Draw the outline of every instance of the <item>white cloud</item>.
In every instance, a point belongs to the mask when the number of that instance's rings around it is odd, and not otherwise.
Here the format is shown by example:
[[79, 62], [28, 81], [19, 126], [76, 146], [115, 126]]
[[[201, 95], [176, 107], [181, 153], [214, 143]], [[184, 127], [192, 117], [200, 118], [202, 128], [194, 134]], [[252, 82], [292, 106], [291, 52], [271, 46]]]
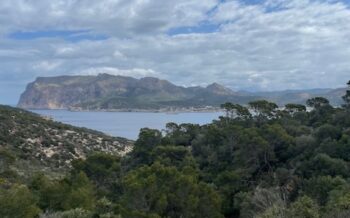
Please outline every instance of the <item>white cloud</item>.
[[217, 22], [222, 22], [233, 21], [235, 20], [244, 18], [245, 19], [253, 19], [256, 17], [255, 16], [259, 15], [264, 12], [263, 11], [264, 8], [258, 5], [246, 5], [239, 1], [230, 1], [222, 3], [218, 6], [212, 18], [212, 19]]
[[[154, 76], [169, 80], [180, 85], [203, 84], [218, 82], [237, 89], [269, 90], [326, 87], [340, 87], [349, 79], [350, 61], [350, 8], [340, 1], [302, 0], [267, 0], [265, 4], [250, 5], [238, 0], [224, 2], [214, 7], [219, 2], [215, 0], [196, 1], [192, 0], [166, 1], [162, 0], [105, 0], [101, 1], [83, 0], [38, 1], [4, 0], [0, 2], [0, 33], [7, 33], [17, 30], [30, 31], [50, 29], [65, 30], [74, 30], [88, 29], [97, 34], [106, 34], [110, 37], [106, 40], [70, 42], [59, 38], [50, 38], [31, 40], [12, 40], [5, 37], [0, 38], [0, 63], [2, 67], [0, 74], [0, 81], [10, 81], [29, 82], [37, 76], [48, 76], [74, 74], [90, 74], [107, 73], [138, 77]], [[185, 26], [197, 25], [203, 21], [220, 26], [218, 32], [184, 34], [172, 36], [166, 34], [171, 28]]]
[[89, 68], [79, 71], [81, 72], [76, 72], [73, 74], [78, 75], [96, 75], [106, 73], [112, 75], [116, 75], [127, 76], [136, 78], [151, 77], [157, 77], [161, 75], [159, 73], [154, 71], [155, 70], [147, 69], [137, 69], [139, 68], [131, 69], [121, 69], [110, 67], [100, 67], [98, 68]]
[[46, 71], [51, 71], [56, 69], [61, 65], [61, 61], [40, 61], [40, 62], [34, 65], [33, 68], [34, 70], [48, 72]]

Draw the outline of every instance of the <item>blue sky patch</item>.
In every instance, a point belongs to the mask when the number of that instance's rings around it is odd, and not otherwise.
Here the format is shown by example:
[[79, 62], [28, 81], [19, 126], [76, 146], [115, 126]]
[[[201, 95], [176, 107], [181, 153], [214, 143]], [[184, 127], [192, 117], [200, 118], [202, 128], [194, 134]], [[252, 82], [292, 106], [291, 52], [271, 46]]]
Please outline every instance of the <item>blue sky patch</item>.
[[168, 31], [167, 34], [171, 36], [176, 35], [182, 34], [201, 33], [211, 33], [216, 32], [219, 30], [220, 26], [219, 24], [215, 24], [204, 22], [205, 23], [201, 23], [195, 26], [188, 26], [173, 28]]
[[108, 39], [108, 37], [104, 35], [90, 33], [92, 32], [88, 30], [72, 31], [71, 31], [49, 30], [44, 30], [46, 31], [20, 31], [14, 32], [8, 35], [9, 39], [20, 40], [33, 40], [43, 38], [58, 38], [63, 39], [67, 41], [73, 42], [77, 42], [87, 40], [95, 41], [104, 40]]

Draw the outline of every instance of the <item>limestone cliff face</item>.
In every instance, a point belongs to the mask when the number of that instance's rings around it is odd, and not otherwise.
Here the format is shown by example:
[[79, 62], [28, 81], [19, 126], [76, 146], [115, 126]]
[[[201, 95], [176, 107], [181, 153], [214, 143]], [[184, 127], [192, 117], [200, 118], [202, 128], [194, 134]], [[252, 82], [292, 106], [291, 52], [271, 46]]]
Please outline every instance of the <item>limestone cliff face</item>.
[[65, 109], [69, 108], [90, 109], [157, 109], [165, 107], [197, 107], [210, 105], [217, 106], [223, 101], [237, 98], [239, 95], [231, 90], [215, 83], [206, 88], [198, 87], [186, 88], [181, 86], [177, 86], [165, 80], [161, 80], [157, 78], [147, 77], [141, 79], [137, 79], [130, 77], [116, 76], [105, 74], [101, 74], [97, 76], [64, 76], [47, 78], [41, 77], [29, 84], [19, 100], [18, 106], [22, 108], [39, 109]]
[[19, 101], [18, 106], [22, 108], [41, 109], [65, 109], [69, 107], [80, 103], [84, 101], [91, 100], [99, 97], [103, 95], [103, 85], [98, 83], [97, 78], [89, 76], [71, 76], [60, 76], [62, 77], [44, 78], [37, 78], [34, 82], [29, 84], [24, 92], [21, 96]]
[[47, 85], [48, 86], [38, 83], [40, 82], [35, 82], [28, 85], [25, 92], [21, 96], [19, 101], [18, 106], [22, 108], [39, 109], [60, 109], [67, 108], [68, 106], [69, 99], [65, 98], [65, 94], [66, 90], [62, 90], [57, 86], [51, 85], [53, 86]]

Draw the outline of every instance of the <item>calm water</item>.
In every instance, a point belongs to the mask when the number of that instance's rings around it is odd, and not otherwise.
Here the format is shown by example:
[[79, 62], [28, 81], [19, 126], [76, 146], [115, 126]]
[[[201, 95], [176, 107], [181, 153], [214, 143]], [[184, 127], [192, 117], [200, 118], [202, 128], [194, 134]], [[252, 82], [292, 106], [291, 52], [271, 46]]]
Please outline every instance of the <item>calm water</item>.
[[184, 113], [175, 114], [159, 113], [129, 112], [73, 112], [65, 110], [33, 110], [33, 112], [51, 117], [56, 121], [58, 121], [76, 126], [89, 128], [103, 132], [113, 136], [118, 136], [136, 140], [140, 129], [145, 127], [162, 130], [168, 122], [174, 122], [179, 124], [183, 123], [204, 124], [210, 123], [213, 120], [218, 118], [223, 113], [217, 112]]

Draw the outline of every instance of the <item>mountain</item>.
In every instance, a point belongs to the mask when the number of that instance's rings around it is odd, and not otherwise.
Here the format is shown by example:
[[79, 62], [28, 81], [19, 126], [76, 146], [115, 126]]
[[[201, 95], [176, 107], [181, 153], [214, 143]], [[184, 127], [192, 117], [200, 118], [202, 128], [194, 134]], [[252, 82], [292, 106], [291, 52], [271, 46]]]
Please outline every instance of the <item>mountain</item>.
[[225, 96], [226, 94], [226, 96], [238, 94], [236, 93], [235, 93], [230, 89], [223, 86], [217, 83], [213, 83], [213, 84], [207, 86], [206, 89], [210, 92], [214, 94]]
[[22, 108], [41, 109], [64, 109], [71, 108], [89, 110], [99, 110], [104, 109], [108, 110], [117, 109], [157, 109], [175, 107], [194, 107], [217, 106], [226, 101], [232, 101], [240, 103], [246, 103], [255, 98], [231, 90], [216, 83], [211, 84], [205, 88], [201, 87], [192, 87], [186, 88], [181, 86], [177, 86], [167, 81], [152, 77], [148, 77], [137, 79], [131, 77], [117, 76], [106, 74], [100, 74], [97, 76], [70, 76], [48, 77], [40, 77], [28, 85], [25, 91], [21, 96], [18, 106]]
[[84, 158], [88, 155], [94, 152], [101, 152], [111, 154], [123, 155], [131, 149], [133, 142], [126, 139], [108, 136], [99, 132], [83, 128], [79, 128], [52, 121], [52, 120], [24, 110], [0, 105], [0, 164], [4, 158], [14, 157], [16, 171], [26, 175], [39, 170], [49, 173], [61, 172], [69, 168], [72, 160], [79, 158]]
[[328, 98], [332, 104], [337, 106], [342, 104], [342, 100], [341, 96], [345, 94], [345, 88], [331, 89], [291, 90], [271, 92], [259, 92], [255, 93], [245, 92], [236, 92], [217, 83], [214, 83], [205, 87], [186, 87], [174, 85], [168, 81], [152, 77], [148, 77], [137, 79], [131, 77], [108, 75], [110, 74], [100, 74], [96, 76], [69, 76], [47, 77], [40, 77], [28, 85], [25, 91], [21, 96], [19, 101], [18, 106], [22, 108], [39, 109], [62, 109], [85, 110], [153, 110], [189, 108], [204, 108], [208, 106], [217, 107], [226, 102], [232, 102], [241, 104], [245, 104], [253, 100], [264, 99], [275, 102], [279, 105], [282, 106], [288, 103], [294, 103], [305, 104], [306, 100], [310, 98], [319, 96]]
[[330, 100], [330, 102], [334, 105], [342, 105], [344, 103], [342, 97], [343, 96], [345, 95], [347, 88], [339, 88], [331, 90], [324, 95], [324, 97], [325, 97]]
[[279, 105], [284, 105], [290, 103], [305, 104], [307, 99], [309, 99], [315, 97], [324, 97], [328, 99], [332, 105], [337, 106], [343, 104], [342, 96], [346, 93], [346, 88], [338, 88], [336, 89], [320, 89], [298, 90], [290, 90], [270, 92], [251, 93], [251, 95], [259, 96], [273, 102], [275, 102]]

